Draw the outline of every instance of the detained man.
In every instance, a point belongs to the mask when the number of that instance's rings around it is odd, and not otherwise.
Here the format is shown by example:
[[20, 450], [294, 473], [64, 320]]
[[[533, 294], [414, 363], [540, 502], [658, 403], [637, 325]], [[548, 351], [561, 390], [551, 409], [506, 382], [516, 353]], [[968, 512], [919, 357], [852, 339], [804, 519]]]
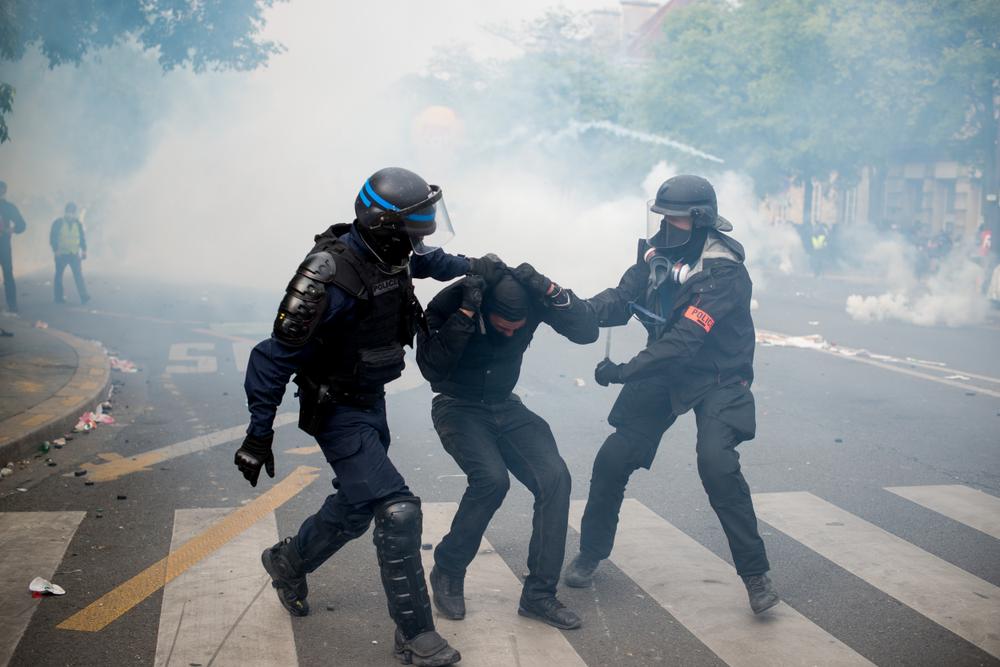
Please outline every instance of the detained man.
[[529, 572], [523, 586], [517, 613], [565, 630], [581, 627], [581, 619], [557, 599], [556, 590], [565, 552], [571, 479], [548, 424], [523, 404], [513, 390], [519, 378], [523, 356], [537, 328], [544, 322], [574, 343], [587, 344], [596, 341], [599, 328], [590, 308], [570, 291], [560, 287], [525, 263], [488, 288], [482, 278], [473, 274], [441, 291], [427, 307], [428, 333], [418, 335], [417, 358], [420, 369], [436, 394], [432, 403], [432, 421], [444, 447], [467, 476], [468, 485], [448, 533], [436, 547], [430, 579], [433, 602], [441, 614], [456, 621], [465, 617], [464, 577], [491, 519], [502, 503], [510, 485], [509, 472], [530, 490], [534, 497], [534, 511], [527, 563]]

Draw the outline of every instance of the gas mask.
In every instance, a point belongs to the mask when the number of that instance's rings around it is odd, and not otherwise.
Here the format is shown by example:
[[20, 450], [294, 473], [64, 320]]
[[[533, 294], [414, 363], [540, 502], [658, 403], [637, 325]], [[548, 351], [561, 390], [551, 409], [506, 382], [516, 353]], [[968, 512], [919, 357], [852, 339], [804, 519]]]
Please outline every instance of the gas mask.
[[682, 261], [676, 261], [658, 252], [656, 248], [651, 248], [646, 251], [644, 258], [649, 267], [649, 279], [650, 287], [655, 290], [665, 283], [670, 283], [680, 285], [684, 284], [688, 278], [691, 270], [689, 266]]

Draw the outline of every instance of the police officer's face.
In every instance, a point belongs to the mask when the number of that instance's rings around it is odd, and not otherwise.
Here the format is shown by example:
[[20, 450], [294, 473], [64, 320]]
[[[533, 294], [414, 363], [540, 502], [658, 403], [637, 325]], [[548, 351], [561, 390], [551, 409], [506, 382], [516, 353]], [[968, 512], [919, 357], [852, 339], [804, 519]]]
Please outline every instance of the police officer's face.
[[693, 227], [691, 216], [676, 216], [666, 215], [664, 218], [668, 224], [678, 229], [685, 231], [690, 231]]

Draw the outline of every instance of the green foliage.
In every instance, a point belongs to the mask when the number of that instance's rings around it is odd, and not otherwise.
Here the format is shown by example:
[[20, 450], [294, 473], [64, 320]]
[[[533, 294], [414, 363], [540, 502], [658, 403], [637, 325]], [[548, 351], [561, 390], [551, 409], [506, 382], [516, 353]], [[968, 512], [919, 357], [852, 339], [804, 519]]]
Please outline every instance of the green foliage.
[[[277, 0], [74, 0], [1, 0], [0, 5], [0, 60], [18, 61], [30, 47], [37, 45], [51, 67], [67, 64], [79, 64], [88, 53], [131, 41], [144, 50], [154, 50], [164, 72], [187, 65], [197, 72], [209, 69], [251, 70], [265, 64], [270, 57], [282, 51], [280, 44], [259, 37], [264, 24], [263, 12]], [[10, 108], [0, 108], [1, 143], [7, 139], [4, 119]]]
[[0, 143], [6, 142], [9, 138], [8, 131], [5, 119], [6, 115], [11, 112], [13, 106], [13, 102], [15, 94], [15, 90], [11, 85], [0, 83]]
[[896, 0], [871, 3], [864, 0], [747, 0], [741, 3], [707, 0], [670, 15], [638, 103], [646, 127], [653, 131], [675, 131], [751, 173], [762, 192], [781, 188], [788, 178], [826, 178], [835, 172], [849, 181], [863, 165], [879, 165], [914, 152], [982, 161], [986, 157], [1000, 65], [1000, 3], [989, 0]]

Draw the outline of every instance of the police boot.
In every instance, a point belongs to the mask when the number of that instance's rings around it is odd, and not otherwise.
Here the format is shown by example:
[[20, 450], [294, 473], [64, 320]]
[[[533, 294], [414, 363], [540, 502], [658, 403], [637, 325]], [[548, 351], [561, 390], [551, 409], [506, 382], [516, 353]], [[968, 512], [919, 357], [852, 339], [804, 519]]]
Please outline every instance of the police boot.
[[466, 612], [464, 596], [464, 578], [451, 576], [444, 573], [435, 565], [430, 573], [429, 580], [432, 591], [432, 599], [437, 610], [445, 617], [452, 620], [460, 620], [464, 619]]
[[759, 614], [777, 605], [780, 599], [773, 586], [772, 582], [766, 574], [761, 574], [742, 577], [748, 593], [750, 605], [754, 614]]
[[308, 588], [305, 575], [300, 558], [292, 541], [293, 537], [287, 537], [270, 548], [264, 550], [261, 556], [261, 560], [264, 568], [272, 579], [272, 585], [275, 589], [281, 603], [291, 615], [299, 617], [306, 616], [309, 612], [309, 606], [306, 600], [308, 593]]
[[600, 560], [588, 556], [581, 552], [573, 560], [567, 567], [564, 573], [564, 583], [570, 587], [583, 588], [591, 586], [593, 581], [593, 575], [599, 564]]
[[443, 666], [458, 663], [461, 659], [460, 653], [449, 645], [446, 640], [433, 630], [422, 633], [411, 639], [406, 639], [401, 631], [397, 628], [395, 635], [395, 642], [394, 655], [402, 664], [429, 667]]
[[430, 667], [454, 664], [461, 659], [459, 652], [452, 648], [434, 629], [433, 617], [420, 556], [420, 541], [422, 529], [422, 516], [419, 499], [413, 496], [403, 496], [383, 502], [375, 510], [375, 523], [374, 540], [383, 586], [386, 594], [389, 613], [397, 627], [395, 635], [395, 656], [401, 663]]
[[580, 627], [582, 622], [578, 615], [568, 609], [554, 596], [533, 600], [528, 600], [522, 595], [519, 603], [518, 614], [522, 616], [539, 620], [559, 629], [575, 629]]

